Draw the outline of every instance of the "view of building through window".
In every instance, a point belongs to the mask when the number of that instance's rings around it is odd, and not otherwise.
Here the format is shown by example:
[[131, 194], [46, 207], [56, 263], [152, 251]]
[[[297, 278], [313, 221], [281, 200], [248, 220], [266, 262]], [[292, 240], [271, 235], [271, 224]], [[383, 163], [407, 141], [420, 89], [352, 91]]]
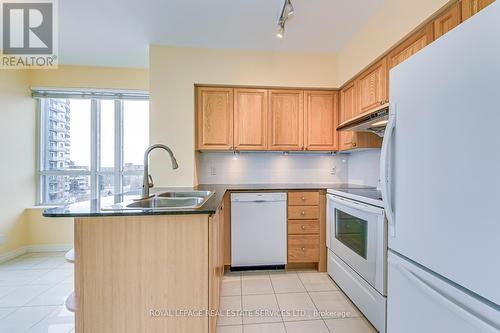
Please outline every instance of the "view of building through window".
[[72, 203], [110, 195], [138, 190], [142, 187], [143, 154], [149, 143], [149, 100], [105, 100], [50, 98], [40, 98], [41, 117], [40, 126], [41, 139], [40, 144], [40, 204], [51, 204]]

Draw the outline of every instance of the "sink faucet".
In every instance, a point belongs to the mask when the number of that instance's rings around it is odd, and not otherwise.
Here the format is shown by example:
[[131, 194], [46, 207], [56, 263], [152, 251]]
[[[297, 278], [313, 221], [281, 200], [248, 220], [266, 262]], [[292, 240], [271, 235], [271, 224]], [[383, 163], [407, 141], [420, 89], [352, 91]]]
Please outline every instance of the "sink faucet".
[[148, 190], [154, 186], [152, 178], [149, 172], [149, 156], [151, 152], [155, 149], [160, 148], [168, 152], [171, 158], [172, 162], [172, 169], [178, 169], [178, 164], [176, 159], [173, 153], [170, 148], [165, 145], [161, 144], [154, 144], [148, 148], [145, 152], [144, 157], [144, 168], [143, 183], [142, 198], [148, 198], [150, 195]]

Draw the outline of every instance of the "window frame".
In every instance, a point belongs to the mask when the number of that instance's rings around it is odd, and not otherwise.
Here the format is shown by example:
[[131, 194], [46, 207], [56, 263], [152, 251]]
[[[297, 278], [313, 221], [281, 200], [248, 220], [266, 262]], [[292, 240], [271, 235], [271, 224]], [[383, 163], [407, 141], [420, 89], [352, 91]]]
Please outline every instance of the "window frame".
[[[46, 205], [51, 206], [65, 204], [45, 202], [43, 178], [47, 176], [89, 176], [90, 200], [101, 200], [99, 177], [114, 175], [114, 182], [113, 191], [114, 195], [123, 193], [123, 180], [125, 176], [143, 176], [143, 170], [125, 170], [124, 159], [124, 102], [128, 100], [140, 100], [149, 101], [149, 95], [145, 95], [142, 91], [137, 97], [132, 94], [123, 95], [119, 94], [113, 95], [109, 93], [102, 97], [99, 95], [86, 92], [80, 97], [75, 97], [73, 92], [66, 95], [59, 93], [54, 96], [45, 93], [42, 97], [34, 91], [33, 96], [36, 100], [36, 108], [37, 112], [36, 121], [36, 135], [37, 141], [36, 164], [37, 192], [36, 203], [41, 206]], [[91, 101], [90, 120], [90, 171], [66, 170], [49, 170], [45, 160], [46, 156], [46, 146], [45, 135], [48, 128], [43, 128], [46, 123], [45, 119], [46, 113], [42, 108], [42, 98], [63, 98], [72, 99], [79, 98], [86, 99]], [[100, 114], [101, 100], [114, 100], [114, 163], [113, 167], [114, 171], [105, 171], [101, 170], [101, 123]], [[150, 143], [150, 135], [148, 135], [148, 143]]]

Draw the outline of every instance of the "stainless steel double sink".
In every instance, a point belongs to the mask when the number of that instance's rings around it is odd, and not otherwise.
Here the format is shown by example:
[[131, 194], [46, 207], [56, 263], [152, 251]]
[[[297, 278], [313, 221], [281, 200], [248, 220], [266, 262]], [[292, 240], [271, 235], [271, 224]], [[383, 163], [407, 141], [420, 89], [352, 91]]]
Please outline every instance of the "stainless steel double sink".
[[194, 209], [202, 207], [206, 202], [215, 192], [209, 191], [170, 191], [168, 192], [159, 193], [146, 198], [126, 201], [103, 208], [103, 210], [167, 210], [190, 209]]

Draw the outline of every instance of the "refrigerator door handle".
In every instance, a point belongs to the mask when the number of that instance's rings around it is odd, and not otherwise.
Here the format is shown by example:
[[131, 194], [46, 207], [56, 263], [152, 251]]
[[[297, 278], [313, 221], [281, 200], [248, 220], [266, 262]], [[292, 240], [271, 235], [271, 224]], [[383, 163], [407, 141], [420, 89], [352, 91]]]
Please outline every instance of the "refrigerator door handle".
[[392, 208], [392, 197], [390, 191], [391, 184], [389, 159], [390, 157], [389, 151], [391, 147], [394, 132], [396, 124], [396, 113], [390, 114], [389, 119], [384, 135], [383, 143], [381, 153], [380, 179], [381, 181], [381, 192], [385, 211], [388, 222], [389, 228], [389, 235], [394, 238], [396, 234], [396, 229], [394, 217], [394, 212]]
[[451, 294], [442, 290], [437, 286], [431, 282], [426, 280], [425, 277], [420, 276], [416, 273], [405, 267], [399, 263], [396, 263], [396, 267], [400, 272], [432, 298], [437, 300], [451, 311], [464, 318], [483, 332], [494, 333], [498, 333], [500, 328], [494, 323], [489, 322], [487, 319], [481, 317], [479, 311], [475, 311], [471, 309], [466, 308], [466, 305], [459, 301], [452, 298]]

